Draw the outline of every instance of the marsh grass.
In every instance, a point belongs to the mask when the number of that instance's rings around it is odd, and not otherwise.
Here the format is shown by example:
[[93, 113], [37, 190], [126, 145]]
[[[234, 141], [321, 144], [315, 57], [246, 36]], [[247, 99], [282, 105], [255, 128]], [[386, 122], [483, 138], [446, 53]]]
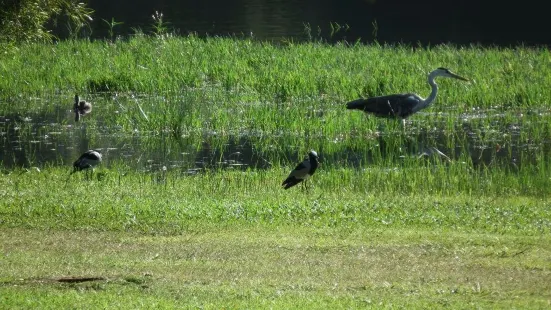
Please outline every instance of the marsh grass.
[[[326, 162], [338, 168], [346, 157], [355, 158], [364, 165], [371, 164], [395, 165], [403, 157], [422, 152], [422, 147], [442, 147], [453, 157], [476, 167], [492, 149], [509, 153], [509, 162], [493, 162], [493, 167], [530, 164], [550, 151], [551, 132], [549, 104], [550, 89], [542, 86], [550, 81], [549, 54], [548, 50], [522, 47], [505, 49], [497, 48], [439, 46], [428, 48], [337, 43], [332, 45], [319, 42], [279, 44], [255, 41], [249, 38], [201, 38], [191, 35], [186, 37], [166, 36], [136, 36], [125, 40], [107, 41], [73, 40], [51, 45], [23, 45], [18, 53], [5, 53], [1, 68], [0, 93], [3, 97], [0, 106], [0, 113], [15, 117], [46, 118], [54, 116], [64, 125], [72, 120], [68, 112], [74, 92], [95, 103], [93, 115], [85, 119], [90, 134], [120, 131], [140, 135], [168, 135], [183, 147], [182, 140], [192, 140], [196, 149], [203, 142], [219, 150], [231, 140], [245, 137], [268, 162], [287, 164], [297, 159], [299, 155], [312, 148], [335, 160]], [[396, 122], [369, 117], [358, 111], [346, 111], [343, 103], [361, 96], [371, 96], [396, 92], [414, 91], [424, 96], [429, 92], [425, 74], [437, 66], [445, 66], [471, 79], [470, 83], [439, 79], [440, 94], [433, 106], [409, 119], [405, 130]]]
[[[513, 109], [547, 107], [551, 93], [545, 85], [551, 83], [551, 70], [548, 65], [549, 50], [519, 47], [510, 49], [473, 47], [459, 48], [444, 45], [430, 48], [414, 48], [406, 46], [357, 45], [312, 43], [281, 45], [249, 39], [223, 38], [201, 38], [191, 35], [186, 37], [135, 37], [114, 42], [81, 40], [60, 42], [55, 45], [22, 45], [18, 52], [2, 56], [0, 91], [6, 99], [26, 93], [44, 97], [44, 92], [79, 93], [115, 92], [122, 95], [143, 94], [167, 98], [140, 103], [142, 109], [149, 117], [149, 121], [134, 104], [121, 104], [127, 108], [121, 122], [132, 120], [143, 129], [158, 129], [158, 125], [163, 123], [177, 129], [198, 125], [196, 118], [208, 111], [211, 118], [201, 119], [217, 130], [230, 129], [228, 123], [245, 127], [252, 121], [255, 125], [287, 127], [300, 133], [322, 127], [327, 131], [349, 131], [355, 118], [347, 119], [332, 111], [347, 101], [360, 97], [414, 91], [425, 97], [429, 91], [425, 75], [435, 67], [444, 66], [471, 79], [470, 84], [440, 78], [441, 93], [431, 110], [439, 112], [453, 107], [459, 113], [477, 109], [486, 109], [506, 106]], [[26, 111], [29, 107], [4, 105], [1, 111]], [[33, 104], [35, 110], [42, 110], [52, 105], [46, 101]], [[329, 110], [325, 117], [319, 116]]]

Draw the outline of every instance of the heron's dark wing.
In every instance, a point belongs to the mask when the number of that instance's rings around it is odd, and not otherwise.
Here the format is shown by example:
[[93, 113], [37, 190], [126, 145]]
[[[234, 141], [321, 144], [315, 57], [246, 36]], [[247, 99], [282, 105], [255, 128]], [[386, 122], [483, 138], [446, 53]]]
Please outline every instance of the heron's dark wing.
[[358, 109], [368, 113], [371, 113], [379, 117], [396, 118], [405, 118], [411, 115], [415, 106], [420, 103], [422, 99], [417, 95], [410, 93], [398, 94], [375, 97], [364, 99], [358, 99], [347, 103], [347, 109]]

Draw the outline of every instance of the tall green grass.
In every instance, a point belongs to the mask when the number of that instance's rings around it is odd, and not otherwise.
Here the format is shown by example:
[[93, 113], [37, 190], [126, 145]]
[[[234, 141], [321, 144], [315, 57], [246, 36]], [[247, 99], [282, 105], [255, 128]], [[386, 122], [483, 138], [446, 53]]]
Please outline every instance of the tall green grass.
[[[277, 149], [289, 147], [298, 148], [302, 144], [333, 151], [350, 147], [360, 147], [384, 140], [385, 144], [402, 146], [413, 141], [423, 144], [442, 144], [449, 149], [458, 146], [495, 147], [498, 143], [504, 150], [513, 146], [532, 145], [536, 148], [547, 149], [551, 138], [551, 116], [543, 105], [533, 109], [487, 109], [463, 113], [457, 109], [441, 111], [437, 104], [411, 117], [404, 128], [399, 122], [366, 116], [362, 112], [346, 110], [343, 104], [333, 102], [323, 98], [307, 98], [288, 103], [272, 104], [257, 102], [238, 102], [230, 93], [210, 88], [190, 90], [182, 94], [165, 94], [145, 95], [121, 93], [110, 95], [97, 95], [86, 98], [94, 103], [94, 112], [84, 118], [83, 122], [90, 130], [90, 134], [116, 132], [138, 133], [143, 136], [167, 134], [175, 138], [192, 136], [200, 139], [227, 140], [232, 137], [246, 137], [264, 143], [258, 143], [259, 147], [288, 140], [284, 145], [277, 145]], [[10, 114], [12, 119], [19, 120], [20, 127], [31, 126], [34, 120], [43, 119], [54, 124], [58, 122], [62, 125], [73, 126], [73, 116], [69, 111], [72, 105], [71, 99], [58, 95], [47, 95], [37, 100], [12, 100], [8, 109], [22, 109], [21, 114]], [[35, 111], [32, 105], [46, 105], [46, 112]], [[30, 122], [21, 121], [28, 116], [32, 118]]]
[[122, 166], [108, 170], [99, 168], [89, 181], [84, 174], [68, 175], [68, 169], [48, 168], [41, 171], [16, 171], [0, 176], [0, 211], [2, 215], [2, 226], [107, 230], [132, 230], [171, 233], [199, 225], [257, 225], [285, 224], [324, 227], [416, 227], [426, 229], [454, 229], [473, 231], [531, 234], [549, 233], [551, 226], [551, 206], [549, 202], [549, 189], [551, 185], [549, 165], [522, 169], [516, 175], [499, 170], [472, 170], [459, 163], [448, 166], [421, 166], [399, 169], [375, 167], [362, 170], [352, 169], [321, 168], [307, 184], [307, 191], [298, 186], [285, 191], [279, 185], [292, 167], [281, 166], [266, 170], [227, 171], [220, 173], [209, 171], [191, 176], [185, 176], [175, 171], [150, 173], [140, 173]]
[[289, 102], [295, 99], [326, 96], [334, 100], [349, 100], [361, 95], [370, 96], [388, 93], [414, 91], [424, 94], [430, 92], [426, 83], [426, 73], [437, 67], [444, 66], [471, 79], [470, 84], [441, 80], [443, 92], [438, 104], [443, 107], [460, 104], [466, 108], [480, 107], [485, 108], [506, 105], [517, 107], [537, 106], [547, 102], [551, 96], [545, 85], [550, 83], [549, 50], [542, 48], [498, 48], [439, 46], [428, 48], [416, 48], [399, 45], [394, 46], [309, 43], [285, 45], [255, 41], [251, 39], [182, 37], [155, 38], [138, 36], [116, 42], [81, 40], [60, 42], [54, 45], [24, 45], [2, 56], [0, 89], [6, 97], [26, 93], [42, 94], [45, 90], [83, 93], [101, 91], [122, 92], [129, 91], [154, 94], [169, 92], [183, 93], [190, 89], [209, 87], [228, 91], [240, 102]]

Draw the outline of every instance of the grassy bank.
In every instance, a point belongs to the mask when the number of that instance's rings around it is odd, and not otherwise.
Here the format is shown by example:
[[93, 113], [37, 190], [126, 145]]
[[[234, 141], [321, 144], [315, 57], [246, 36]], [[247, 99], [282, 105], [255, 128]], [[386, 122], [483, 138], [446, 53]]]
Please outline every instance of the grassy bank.
[[136, 37], [112, 43], [108, 41], [63, 41], [53, 45], [25, 45], [2, 56], [0, 90], [7, 95], [64, 91], [83, 93], [97, 91], [128, 91], [153, 94], [168, 92], [184, 93], [188, 88], [211, 87], [232, 90], [241, 102], [260, 101], [287, 101], [292, 98], [328, 96], [342, 100], [362, 94], [369, 95], [417, 90], [423, 93], [427, 92], [426, 73], [439, 66], [447, 67], [473, 80], [468, 86], [445, 82], [447, 100], [442, 100], [442, 105], [462, 103], [469, 107], [489, 107], [505, 104], [528, 106], [537, 105], [551, 97], [550, 90], [539, 86], [551, 83], [550, 55], [548, 50], [518, 47], [509, 49], [497, 48], [439, 46], [431, 48], [414, 48], [406, 46], [350, 45], [346, 44], [328, 45], [319, 43], [280, 45], [244, 39], [222, 38], [201, 38], [189, 36], [164, 38]]
[[[86, 181], [83, 175], [76, 174], [68, 178], [67, 168], [49, 168], [39, 173], [35, 171], [4, 175], [0, 178], [2, 225], [8, 227], [23, 227], [49, 229], [133, 230], [158, 233], [175, 233], [188, 227], [263, 224], [278, 224], [323, 227], [383, 227], [457, 230], [537, 235], [549, 233], [551, 226], [551, 207], [549, 203], [549, 171], [539, 174], [527, 171], [525, 176], [512, 176], [496, 171], [468, 171], [459, 166], [437, 169], [431, 167], [394, 170], [376, 168], [362, 171], [351, 169], [320, 169], [306, 193], [299, 188], [283, 191], [279, 185], [291, 168], [282, 169], [276, 168], [265, 171], [227, 171], [222, 173], [210, 172], [193, 176], [182, 176], [175, 172], [167, 174], [147, 174], [114, 169], [97, 173], [94, 180]], [[446, 172], [454, 169], [462, 169], [461, 173]]]
[[[421, 168], [413, 174], [372, 169], [363, 171], [322, 169], [314, 176], [308, 193], [298, 187], [283, 191], [278, 185], [291, 167], [283, 167], [262, 171], [228, 171], [185, 176], [172, 172], [167, 175], [138, 173], [121, 167], [99, 169], [90, 181], [79, 173], [68, 179], [68, 169], [51, 167], [40, 171], [14, 171], [0, 176], [0, 243], [3, 254], [0, 275], [0, 293], [3, 305], [9, 308], [25, 307], [56, 308], [82, 304], [96, 308], [188, 308], [328, 308], [433, 308], [544, 308], [550, 303], [551, 205], [546, 192], [530, 192], [540, 178], [535, 174], [525, 182], [512, 182], [507, 176], [489, 173], [465, 172], [464, 179], [446, 178], [444, 172], [436, 178], [425, 175], [431, 168]], [[85, 278], [96, 278], [92, 281], [77, 282]]]

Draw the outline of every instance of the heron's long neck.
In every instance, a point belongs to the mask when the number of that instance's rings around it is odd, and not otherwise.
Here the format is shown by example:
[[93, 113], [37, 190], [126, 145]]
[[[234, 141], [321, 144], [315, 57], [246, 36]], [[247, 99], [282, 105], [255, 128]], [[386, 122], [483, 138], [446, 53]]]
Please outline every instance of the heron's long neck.
[[437, 95], [438, 89], [438, 87], [434, 80], [435, 77], [431, 74], [428, 78], [428, 82], [431, 87], [431, 92], [429, 96], [421, 102], [421, 104], [417, 106], [414, 112], [418, 111], [430, 105], [435, 99]]

